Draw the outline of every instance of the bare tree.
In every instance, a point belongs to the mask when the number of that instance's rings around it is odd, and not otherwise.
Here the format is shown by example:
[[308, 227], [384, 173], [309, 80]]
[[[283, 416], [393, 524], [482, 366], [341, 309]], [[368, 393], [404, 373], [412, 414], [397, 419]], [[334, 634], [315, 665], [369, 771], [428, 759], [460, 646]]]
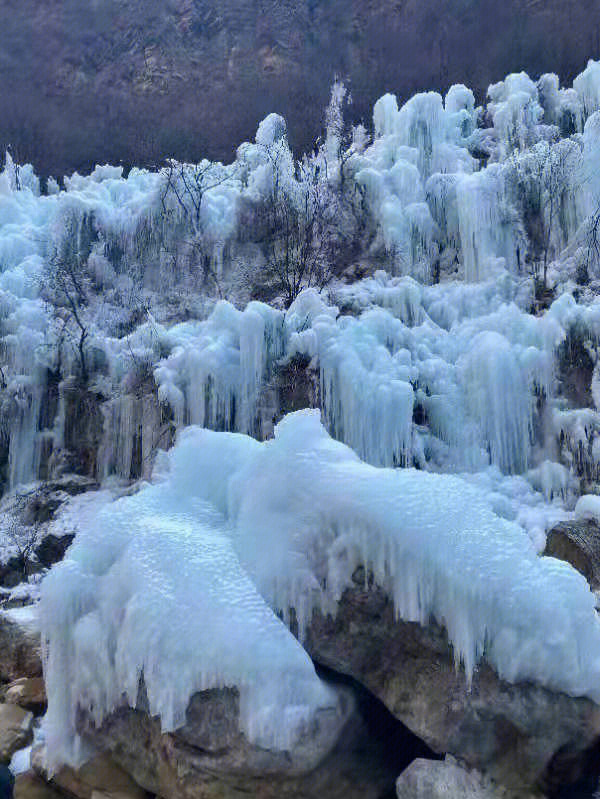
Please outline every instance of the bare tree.
[[267, 274], [283, 293], [285, 302], [289, 306], [302, 289], [312, 287], [321, 289], [330, 282], [342, 258], [342, 254], [356, 237], [362, 215], [363, 191], [352, 179], [352, 157], [363, 150], [369, 140], [363, 127], [346, 129], [342, 112], [348, 96], [344, 84], [336, 80], [332, 88], [330, 101], [325, 114], [326, 130], [325, 139], [317, 141], [317, 150], [296, 163], [289, 148], [284, 129], [271, 144], [263, 145], [264, 156], [271, 169], [272, 176], [270, 191], [254, 203], [254, 213], [249, 215], [248, 225], [255, 229], [265, 258]]
[[598, 205], [594, 212], [590, 216], [588, 220], [587, 238], [586, 255], [584, 264], [582, 264], [584, 274], [578, 274], [578, 282], [585, 283], [589, 278], [594, 263], [600, 263], [600, 205]]
[[30, 523], [26, 519], [28, 507], [32, 497], [31, 493], [16, 493], [9, 511], [3, 514], [3, 524], [1, 532], [7, 543], [16, 550], [16, 558], [20, 575], [24, 578], [27, 572], [27, 565], [32, 559], [38, 538], [39, 526], [37, 522]]
[[199, 164], [186, 164], [170, 159], [162, 171], [163, 178], [160, 191], [160, 201], [164, 220], [172, 223], [177, 215], [189, 232], [180, 239], [170, 244], [166, 236], [161, 237], [163, 248], [171, 255], [172, 265], [176, 266], [182, 256], [181, 246], [184, 246], [191, 255], [195, 266], [200, 265], [204, 282], [212, 282], [219, 296], [223, 296], [219, 275], [213, 266], [211, 257], [213, 244], [203, 224], [202, 215], [203, 202], [207, 193], [230, 180], [233, 175], [231, 168], [227, 168], [218, 163], [204, 161]]
[[305, 172], [304, 180], [295, 187], [293, 198], [288, 190], [282, 189], [272, 193], [262, 204], [258, 211], [258, 223], [263, 232], [261, 244], [267, 263], [267, 270], [279, 284], [284, 293], [286, 304], [290, 305], [302, 288], [313, 287], [322, 288], [329, 283], [333, 275], [335, 252], [339, 237], [337, 227], [338, 198], [335, 192], [331, 192], [325, 182], [319, 181], [317, 173], [313, 170], [312, 174]]
[[86, 349], [86, 343], [89, 333], [84, 314], [85, 307], [88, 303], [87, 293], [84, 286], [84, 278], [82, 270], [83, 262], [82, 254], [73, 246], [74, 236], [74, 219], [69, 219], [64, 227], [67, 232], [49, 259], [51, 270], [51, 285], [54, 295], [54, 299], [67, 313], [62, 315], [62, 327], [60, 337], [75, 341], [74, 345], [78, 358], [81, 381], [86, 384], [88, 380], [88, 371]]
[[570, 139], [563, 139], [550, 147], [542, 176], [544, 197], [545, 215], [545, 237], [543, 243], [543, 286], [545, 291], [547, 287], [548, 256], [550, 249], [552, 231], [561, 208], [567, 200], [568, 194], [572, 189], [574, 177], [577, 173], [577, 160], [581, 155], [580, 146]]
[[[519, 205], [526, 233], [532, 249], [531, 255], [534, 264], [542, 264], [542, 291], [547, 291], [547, 274], [553, 234], [561, 220], [561, 214], [574, 190], [578, 172], [578, 162], [581, 157], [581, 150], [579, 145], [571, 139], [563, 139], [551, 145], [545, 141], [539, 142], [525, 152], [513, 154], [508, 163], [509, 175], [516, 189], [516, 198]], [[534, 273], [535, 276], [540, 266], [536, 266]]]

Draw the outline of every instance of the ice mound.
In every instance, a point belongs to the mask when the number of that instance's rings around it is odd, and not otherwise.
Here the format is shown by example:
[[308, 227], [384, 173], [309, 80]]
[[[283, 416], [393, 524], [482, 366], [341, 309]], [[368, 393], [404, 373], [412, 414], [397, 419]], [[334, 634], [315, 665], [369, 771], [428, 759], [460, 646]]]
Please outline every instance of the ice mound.
[[331, 612], [358, 564], [365, 564], [393, 598], [399, 618], [427, 624], [432, 616], [445, 625], [457, 659], [470, 676], [483, 654], [506, 680], [533, 680], [555, 689], [600, 700], [600, 627], [593, 597], [584, 578], [562, 561], [537, 556], [528, 534], [518, 524], [494, 514], [480, 488], [454, 476], [373, 467], [362, 462], [351, 449], [329, 437], [315, 411], [301, 411], [283, 418], [273, 440], [261, 444], [243, 435], [189, 427], [156, 469], [155, 483], [111, 504], [102, 499], [97, 515], [88, 514], [65, 561], [54, 568], [42, 586], [41, 613], [49, 703], [46, 729], [49, 750], [57, 761], [70, 758], [78, 708], [84, 708], [96, 722], [124, 703], [134, 706], [142, 673], [152, 714], [159, 715], [165, 731], [181, 726], [191, 694], [212, 687], [237, 686], [240, 692], [240, 726], [249, 739], [267, 748], [289, 749], [320, 707], [335, 707], [335, 696], [317, 679], [311, 661], [274, 612], [296, 621], [301, 636], [315, 606]]
[[[193, 433], [184, 437], [170, 460], [172, 471], [165, 482], [146, 486], [138, 493], [109, 504], [102, 497], [96, 517], [89, 514], [66, 558], [45, 580], [42, 591], [41, 622], [47, 643], [45, 669], [50, 705], [45, 723], [48, 751], [56, 764], [77, 759], [76, 715], [80, 707], [97, 723], [123, 703], [135, 707], [141, 675], [147, 690], [150, 714], [160, 716], [163, 731], [183, 726], [189, 698], [197, 691], [235, 685], [240, 693], [240, 728], [251, 741], [264, 748], [288, 750], [306, 730], [318, 708], [336, 708], [338, 697], [317, 678], [310, 658], [260, 596], [236, 557], [225, 520], [215, 507], [220, 504], [219, 491], [227, 482], [210, 481], [198, 470], [199, 440]], [[227, 453], [233, 455], [230, 466], [248, 457], [255, 442], [241, 436], [223, 437], [218, 463], [228, 462]], [[209, 503], [200, 497], [198, 487], [215, 489], [215, 503]]]

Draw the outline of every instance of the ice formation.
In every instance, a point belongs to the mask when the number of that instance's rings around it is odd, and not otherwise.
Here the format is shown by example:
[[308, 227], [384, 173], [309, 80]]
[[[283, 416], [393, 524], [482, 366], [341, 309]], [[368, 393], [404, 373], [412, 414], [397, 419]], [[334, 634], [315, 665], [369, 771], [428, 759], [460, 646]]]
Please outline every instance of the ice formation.
[[[176, 427], [194, 423], [261, 436], [260, 394], [279, 363], [301, 354], [320, 369], [324, 419], [330, 430], [372, 463], [383, 465], [435, 464], [435, 468], [477, 468], [490, 462], [508, 473], [530, 471], [561, 450], [578, 475], [595, 473], [596, 419], [589, 423], [557, 397], [556, 351], [574, 324], [595, 342], [594, 303], [580, 299], [577, 323], [552, 308], [544, 318], [529, 320], [533, 297], [531, 275], [556, 292], [555, 306], [577, 289], [577, 280], [598, 278], [598, 266], [591, 243], [598, 198], [600, 64], [592, 61], [570, 88], [562, 88], [556, 75], [544, 74], [537, 83], [521, 72], [490, 86], [486, 108], [476, 108], [472, 91], [463, 85], [452, 86], [445, 98], [433, 91], [417, 95], [401, 106], [390, 93], [374, 104], [372, 142], [362, 127], [344, 139], [342, 112], [347, 92], [339, 82], [332, 91], [325, 141], [314, 155], [295, 162], [287, 140], [285, 120], [273, 113], [260, 124], [254, 141], [241, 144], [232, 163], [167, 164], [157, 172], [99, 165], [90, 176], [76, 175], [41, 185], [30, 166], [16, 165], [9, 155], [0, 179], [0, 307], [2, 451], [8, 489], [52, 473], [71, 447], [69, 425], [78, 390], [88, 391], [99, 405], [100, 455], [91, 468], [96, 476], [130, 479], [149, 474], [153, 455], [171, 418]], [[245, 225], [245, 213], [281, 196], [299, 214], [310, 192], [327, 185], [338, 191], [343, 183], [354, 206], [339, 222], [342, 237], [359, 213], [365, 253], [392, 273], [346, 288], [333, 286], [322, 307], [303, 317], [251, 302], [252, 275], [265, 267], [265, 256]], [[510, 397], [499, 400], [499, 388], [510, 384]]]
[[446, 627], [458, 663], [464, 664], [468, 679], [484, 653], [505, 680], [534, 680], [555, 689], [600, 700], [600, 626], [593, 596], [584, 578], [562, 560], [539, 557], [522, 527], [494, 513], [478, 488], [455, 476], [433, 474], [411, 469], [380, 469], [361, 462], [353, 451], [330, 437], [321, 424], [318, 410], [292, 413], [277, 426], [274, 439], [261, 444], [244, 435], [189, 428], [157, 470], [155, 483], [112, 503], [101, 497], [93, 513], [83, 517], [77, 537], [65, 561], [54, 568], [42, 585], [41, 618], [49, 708], [44, 725], [48, 751], [56, 763], [76, 756], [72, 750], [77, 712], [85, 711], [96, 724], [123, 703], [135, 706], [142, 676], [152, 715], [159, 715], [164, 730], [183, 725], [189, 697], [196, 691], [222, 686], [237, 686], [240, 692], [240, 727], [250, 740], [266, 748], [290, 749], [317, 712], [335, 713], [336, 697], [318, 680], [308, 656], [274, 613], [281, 612], [289, 622], [292, 608], [301, 638], [315, 606], [331, 612], [359, 563], [371, 569], [377, 582], [391, 593], [398, 617], [426, 624], [432, 615]]
[[[302, 630], [315, 604], [331, 610], [357, 563], [366, 563], [393, 596], [399, 616], [423, 622], [433, 613], [444, 625], [469, 674], [484, 651], [505, 678], [532, 678], [572, 693], [597, 697], [598, 631], [590, 593], [570, 568], [539, 557], [548, 528], [560, 518], [599, 514], [593, 492], [600, 481], [599, 279], [600, 63], [591, 62], [568, 89], [554, 75], [512, 74], [489, 88], [486, 105], [478, 109], [469, 87], [418, 94], [402, 105], [389, 93], [373, 107], [372, 140], [364, 127], [343, 128], [344, 86], [334, 84], [323, 143], [299, 161], [289, 147], [285, 119], [271, 113], [230, 163], [168, 164], [156, 171], [99, 166], [89, 175], [44, 181], [8, 156], [0, 180], [0, 475], [4, 492], [75, 468], [103, 480], [150, 479], [156, 452], [180, 435], [167, 478], [115, 503], [79, 510], [77, 541], [68, 558], [45, 582], [42, 610], [48, 642], [49, 734], [57, 759], [64, 757], [79, 701], [98, 719], [126, 698], [134, 704], [142, 671], [151, 707], [168, 730], [181, 723], [192, 691], [234, 683], [242, 691], [242, 729], [260, 745], [288, 748], [310, 715], [334, 704], [301, 648], [273, 613], [294, 607]], [[282, 255], [265, 247], [279, 203], [311, 247], [318, 238], [306, 219], [314, 209], [334, 215], [333, 251], [363, 258], [366, 278], [320, 286], [307, 272], [294, 275], [285, 299], [273, 281]], [[284, 419], [273, 442], [259, 444], [274, 423], [266, 397], [286, 369], [313, 372], [324, 429], [310, 412]], [[581, 387], [569, 375], [573, 351], [585, 363], [592, 385]], [[279, 714], [260, 691], [277, 684]], [[188, 588], [200, 581], [208, 588], [201, 596]]]
[[[99, 166], [89, 175], [44, 181], [8, 156], [0, 178], [0, 476], [3, 493], [74, 469], [105, 482], [103, 492], [72, 501], [54, 529], [78, 533], [67, 559], [43, 582], [41, 607], [50, 707], [45, 730], [53, 762], [76, 758], [76, 715], [80, 706], [96, 721], [125, 702], [135, 705], [142, 676], [150, 706], [166, 730], [182, 724], [191, 693], [228, 684], [240, 689], [240, 729], [260, 747], [292, 749], [318, 714], [336, 714], [337, 699], [316, 677], [311, 661], [277, 614], [303, 633], [315, 606], [331, 612], [359, 563], [367, 566], [393, 598], [398, 616], [426, 624], [432, 614], [444, 627], [469, 677], [483, 654], [508, 680], [527, 679], [599, 701], [600, 633], [592, 593], [570, 566], [540, 556], [548, 529], [562, 518], [599, 518], [600, 450], [600, 178], [600, 62], [592, 62], [568, 89], [554, 75], [512, 74], [490, 87], [486, 104], [477, 109], [472, 91], [463, 85], [417, 95], [402, 105], [389, 93], [375, 103], [371, 130], [343, 127], [346, 90], [339, 81], [332, 89], [324, 140], [299, 161], [289, 147], [285, 119], [271, 113], [229, 164], [168, 162], [157, 171]], [[314, 210], [334, 217], [330, 245], [340, 262], [331, 282], [294, 273], [287, 295], [275, 279], [296, 266], [265, 246], [274, 227], [300, 226], [294, 258], [320, 241], [307, 219]], [[283, 418], [273, 440], [261, 443], [280, 416], [285, 392], [310, 402], [283, 379], [310, 381], [321, 413], [305, 411]], [[135, 493], [113, 502], [107, 486], [149, 479]]]
[[[235, 556], [232, 533], [220, 510], [227, 485], [219, 470], [227, 463], [231, 472], [259, 446], [254, 440], [237, 435], [221, 438], [215, 472], [199, 472], [199, 433], [192, 428], [169, 457], [170, 473], [166, 479], [112, 503], [102, 496], [93, 511], [79, 519], [77, 539], [66, 560], [54, 568], [43, 584], [40, 620], [46, 645], [45, 673], [50, 705], [44, 726], [51, 763], [77, 760], [76, 714], [84, 709], [96, 724], [121, 704], [136, 705], [141, 678], [144, 682], [151, 714], [160, 716], [163, 730], [172, 730], [184, 724], [188, 702], [194, 692], [225, 686], [236, 687], [240, 694], [240, 728], [251, 741], [264, 748], [286, 750], [292, 748], [318, 712], [336, 714], [338, 698], [317, 677], [307, 654], [265, 603]], [[205, 500], [210, 486], [211, 502]]]

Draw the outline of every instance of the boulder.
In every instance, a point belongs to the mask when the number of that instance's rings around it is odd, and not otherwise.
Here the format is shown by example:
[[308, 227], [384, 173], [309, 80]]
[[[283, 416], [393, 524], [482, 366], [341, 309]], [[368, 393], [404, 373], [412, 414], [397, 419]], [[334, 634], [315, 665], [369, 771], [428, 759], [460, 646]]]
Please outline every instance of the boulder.
[[57, 536], [53, 534], [48, 534], [42, 540], [35, 550], [36, 555], [40, 564], [46, 568], [50, 568], [54, 564], [63, 559], [66, 551], [74, 539], [74, 534], [66, 534], [62, 536]]
[[600, 591], [600, 528], [594, 520], [578, 520], [561, 522], [548, 532], [544, 554], [566, 561], [586, 577], [593, 591]]
[[101, 795], [117, 799], [145, 799], [147, 793], [136, 784], [130, 776], [114, 762], [108, 753], [101, 753], [90, 760], [77, 770], [64, 766], [52, 779], [53, 784], [67, 793], [81, 799], [91, 799], [96, 794], [101, 793]]
[[98, 791], [94, 790], [91, 795], [91, 799], [135, 799], [136, 795], [131, 794], [120, 791], [115, 792], [111, 791]]
[[[57, 773], [52, 775], [50, 782], [53, 788], [68, 796], [80, 799], [90, 799], [94, 796], [110, 797], [108, 799], [145, 799], [146, 794], [122, 768], [118, 766], [108, 753], [102, 752], [95, 755], [77, 770], [64, 765]], [[32, 764], [38, 775], [44, 779], [49, 779], [49, 775], [44, 770], [44, 747], [36, 748], [32, 756]]]
[[29, 771], [16, 776], [14, 788], [14, 799], [60, 799], [65, 795], [58, 792], [39, 777], [33, 771]]
[[0, 563], [0, 586], [8, 589], [13, 588], [20, 584], [26, 576], [26, 572], [25, 565], [21, 559], [15, 556], [10, 558], [3, 563]]
[[16, 704], [23, 708], [32, 712], [37, 715], [42, 714], [45, 710], [47, 704], [47, 700], [44, 680], [40, 677], [31, 678], [25, 677], [14, 681], [7, 686], [4, 690], [4, 701], [8, 703]]
[[239, 696], [236, 689], [225, 688], [194, 694], [188, 707], [185, 726], [172, 733], [161, 733], [159, 720], [151, 717], [142, 709], [123, 708], [114, 713], [97, 729], [85, 718], [80, 719], [80, 729], [88, 740], [109, 750], [116, 761], [142, 786], [165, 799], [235, 799], [243, 795], [268, 799], [313, 799], [318, 796], [330, 799], [377, 799], [393, 785], [395, 778], [381, 761], [366, 767], [359, 754], [369, 748], [365, 730], [357, 714], [352, 694], [348, 688], [339, 688], [341, 711], [324, 711], [292, 752], [278, 752], [262, 749], [250, 743], [239, 730]]
[[41, 677], [42, 673], [41, 648], [41, 642], [34, 605], [26, 607], [0, 611], [0, 681], [9, 682], [22, 677]]
[[18, 750], [23, 748], [29, 744], [33, 737], [33, 714], [13, 704], [0, 704], [0, 763], [10, 763], [13, 754]]
[[416, 759], [399, 777], [396, 784], [397, 799], [528, 799], [524, 794], [514, 794], [485, 780], [482, 775], [475, 771], [469, 771], [450, 756], [442, 761]]
[[339, 603], [336, 618], [315, 613], [307, 633], [305, 647], [316, 661], [338, 672], [349, 675], [369, 689], [403, 723], [437, 753], [449, 753], [507, 788], [526, 794], [534, 788], [554, 789], [558, 785], [575, 782], [591, 748], [600, 737], [600, 708], [588, 699], [571, 697], [530, 683], [511, 684], [502, 680], [486, 662], [481, 663], [469, 688], [463, 671], [455, 668], [453, 656], [445, 631], [432, 621], [427, 627], [396, 620], [392, 603], [377, 585], [368, 591], [359, 576], [360, 585], [345, 591]]

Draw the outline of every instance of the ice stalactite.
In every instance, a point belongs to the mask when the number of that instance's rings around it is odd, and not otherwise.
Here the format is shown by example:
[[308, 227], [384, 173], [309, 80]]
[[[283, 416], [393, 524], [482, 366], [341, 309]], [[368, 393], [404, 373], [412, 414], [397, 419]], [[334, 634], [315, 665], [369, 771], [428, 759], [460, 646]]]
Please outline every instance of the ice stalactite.
[[573, 80], [573, 88], [576, 92], [581, 102], [584, 122], [593, 114], [600, 109], [600, 62], [596, 61], [590, 60], [585, 70]]
[[274, 360], [283, 354], [283, 314], [261, 303], [251, 303], [242, 313], [226, 302], [220, 302], [206, 322], [178, 325], [168, 333], [173, 349], [171, 355], [158, 365], [155, 371], [155, 378], [159, 387], [159, 399], [172, 404], [177, 425], [198, 424], [217, 429], [256, 433], [256, 408], [260, 387]]
[[[145, 432], [146, 400], [130, 383], [137, 367], [126, 352], [153, 312], [158, 337], [143, 357], [147, 374], [156, 373], [160, 403], [171, 410], [177, 427], [192, 423], [262, 435], [257, 403], [274, 363], [300, 354], [321, 371], [325, 418], [337, 435], [375, 463], [458, 463], [459, 429], [468, 429], [469, 462], [475, 469], [486, 451], [494, 464], [508, 470], [538, 468], [543, 453], [539, 442], [517, 455], [509, 441], [528, 427], [521, 422], [486, 422], [467, 396], [458, 364], [476, 363], [471, 340], [489, 331], [505, 337], [523, 376], [522, 342], [490, 316], [492, 309], [517, 300], [523, 312], [540, 303], [531, 278], [544, 260], [545, 291], [580, 291], [574, 281], [595, 274], [590, 243], [600, 192], [596, 179], [599, 143], [596, 96], [598, 65], [592, 61], [571, 89], [561, 87], [556, 75], [544, 75], [536, 84], [522, 72], [490, 87], [488, 104], [477, 110], [472, 90], [458, 83], [443, 98], [434, 92], [418, 94], [399, 107], [396, 98], [387, 94], [374, 105], [372, 143], [363, 130], [344, 154], [344, 190], [353, 196], [352, 207], [366, 268], [384, 266], [403, 279], [395, 283], [380, 275], [349, 290], [336, 285], [342, 317], [350, 310], [358, 319], [336, 321], [330, 311], [312, 309], [304, 322], [254, 302], [246, 307], [254, 273], [266, 268], [262, 240], [249, 242], [243, 214], [258, 212], [272, 199], [285, 197], [294, 213], [300, 213], [308, 162], [320, 167], [308, 176], [336, 191], [342, 183], [338, 155], [349, 140], [340, 129], [344, 90], [336, 83], [328, 120], [328, 139], [313, 159], [296, 160], [288, 144], [285, 120], [273, 113], [260, 123], [254, 142], [242, 143], [233, 163], [168, 164], [156, 172], [99, 165], [90, 175], [65, 178], [63, 191], [54, 182], [44, 197], [31, 168], [8, 161], [0, 179], [0, 364], [6, 384], [1, 408], [15, 411], [9, 459], [12, 482], [38, 477], [39, 452], [54, 443], [57, 451], [62, 448], [61, 419], [39, 421], [47, 373], [60, 372], [57, 381], [88, 376], [87, 388], [104, 407], [105, 431], [101, 474], [137, 475], [151, 436]], [[67, 296], [58, 296], [56, 267], [64, 254], [72, 257], [85, 330], [84, 359], [78, 351], [81, 332]], [[519, 389], [529, 398], [514, 402], [522, 421], [533, 396], [554, 408], [555, 400], [524, 376]], [[536, 199], [514, 179], [515, 164], [540, 173]], [[483, 367], [479, 394], [498, 385]], [[366, 420], [381, 422], [386, 435], [369, 434]], [[536, 341], [528, 345], [552, 358], [553, 348]], [[387, 454], [380, 441], [386, 437], [393, 442]], [[466, 317], [480, 321], [468, 330]], [[214, 304], [217, 295], [234, 301]], [[345, 216], [338, 233], [347, 235]]]
[[456, 183], [456, 191], [460, 237], [462, 248], [465, 281], [474, 282], [492, 277], [499, 269], [508, 266], [516, 271], [516, 242], [513, 237], [513, 232], [502, 217], [504, 190], [504, 182], [501, 167], [492, 165], [484, 171], [461, 177]]
[[125, 395], [105, 401], [101, 407], [103, 419], [103, 436], [98, 455], [98, 474], [100, 478], [116, 475], [126, 480], [149, 477], [152, 470], [154, 453], [158, 447], [165, 448], [169, 445], [168, 431], [163, 425], [156, 395], [151, 393], [140, 396]]
[[13, 395], [12, 400], [13, 408], [10, 414], [9, 469], [9, 487], [13, 488], [21, 484], [28, 484], [37, 478], [40, 466], [42, 441], [38, 426], [43, 390], [43, 385], [31, 377], [18, 379], [13, 382]]
[[507, 473], [521, 473], [527, 468], [532, 428], [533, 401], [532, 390], [515, 354], [508, 341], [497, 332], [480, 333], [473, 343], [473, 347], [462, 365], [466, 404], [480, 429], [482, 437], [489, 447], [491, 461]]
[[500, 150], [500, 159], [504, 158], [516, 149], [523, 150], [534, 142], [535, 130], [543, 115], [543, 110], [539, 103], [537, 86], [525, 72], [509, 74], [506, 79], [490, 86], [488, 90], [490, 101], [488, 105], [488, 112], [491, 116], [498, 139]]
[[[584, 579], [563, 561], [538, 557], [520, 525], [494, 515], [475, 487], [456, 477], [405, 470], [376, 469], [361, 463], [348, 448], [331, 440], [319, 423], [318, 413], [307, 411], [287, 416], [276, 430], [275, 440], [260, 446], [232, 478], [227, 514], [236, 527], [239, 557], [272, 607], [300, 609], [299, 621], [310, 619], [310, 610], [316, 603], [327, 607], [342, 593], [359, 563], [373, 570], [376, 582], [390, 591], [400, 618], [427, 624], [431, 615], [444, 621], [456, 655], [469, 676], [483, 653], [506, 680], [533, 679], [570, 693], [597, 696], [600, 632], [593, 596]], [[210, 451], [219, 452], [219, 438], [205, 432], [201, 457], [204, 470], [213, 462]]]
[[591, 197], [591, 205], [589, 212], [593, 212], [597, 210], [600, 205], [600, 112], [596, 112], [590, 116], [586, 122], [583, 135], [583, 141], [584, 145], [583, 154], [583, 171], [582, 178], [586, 185]]

